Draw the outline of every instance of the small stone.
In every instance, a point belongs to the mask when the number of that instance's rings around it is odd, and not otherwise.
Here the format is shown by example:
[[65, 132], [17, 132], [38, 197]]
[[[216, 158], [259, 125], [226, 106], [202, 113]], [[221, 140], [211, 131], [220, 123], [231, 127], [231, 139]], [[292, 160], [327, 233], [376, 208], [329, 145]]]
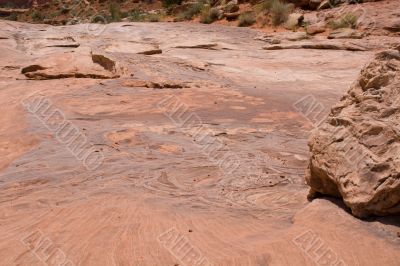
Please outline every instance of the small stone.
[[317, 34], [320, 33], [325, 32], [326, 28], [326, 26], [325, 22], [318, 22], [320, 23], [313, 24], [309, 26], [306, 28], [306, 32], [311, 35]]

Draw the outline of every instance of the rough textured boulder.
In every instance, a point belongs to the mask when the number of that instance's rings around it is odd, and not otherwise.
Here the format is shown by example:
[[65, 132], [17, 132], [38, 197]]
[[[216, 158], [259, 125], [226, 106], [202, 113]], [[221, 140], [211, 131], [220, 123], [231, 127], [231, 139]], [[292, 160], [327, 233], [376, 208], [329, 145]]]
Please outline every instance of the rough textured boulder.
[[360, 217], [371, 215], [384, 215], [400, 213], [400, 45], [392, 50], [385, 51], [378, 54], [373, 62], [364, 68], [356, 82], [338, 104], [333, 107], [330, 114], [326, 120], [313, 134], [309, 143], [311, 154], [306, 180], [311, 188], [309, 197], [313, 198], [321, 194], [343, 198], [345, 204], [350, 207], [354, 215]]

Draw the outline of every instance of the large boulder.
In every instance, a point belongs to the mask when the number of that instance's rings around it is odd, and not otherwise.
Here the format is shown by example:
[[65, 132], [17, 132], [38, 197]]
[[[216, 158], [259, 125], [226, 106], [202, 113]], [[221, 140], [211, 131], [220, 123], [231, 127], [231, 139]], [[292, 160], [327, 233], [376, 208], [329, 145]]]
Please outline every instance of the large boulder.
[[373, 62], [363, 69], [358, 79], [350, 89], [334, 107], [324, 123], [313, 133], [309, 143], [311, 154], [306, 180], [311, 188], [309, 197], [313, 198], [321, 194], [343, 198], [345, 204], [351, 208], [353, 214], [358, 217], [364, 217], [370, 215], [384, 215], [400, 213], [400, 45], [392, 50], [385, 51], [378, 54]]

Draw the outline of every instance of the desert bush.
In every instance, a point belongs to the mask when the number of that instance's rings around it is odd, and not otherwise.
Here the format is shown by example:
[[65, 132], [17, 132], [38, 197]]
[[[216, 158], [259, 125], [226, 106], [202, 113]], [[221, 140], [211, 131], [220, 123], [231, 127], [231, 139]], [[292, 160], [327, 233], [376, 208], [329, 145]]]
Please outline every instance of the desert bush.
[[6, 18], [7, 20], [16, 21], [18, 20], [18, 16], [17, 13], [12, 13], [7, 17]]
[[209, 6], [205, 6], [202, 10], [200, 20], [200, 22], [205, 24], [209, 24], [217, 20], [218, 20], [219, 16], [219, 10], [215, 8], [210, 8]]
[[141, 11], [137, 10], [133, 10], [130, 15], [129, 18], [130, 21], [135, 22], [141, 22], [145, 21], [145, 16]]
[[67, 6], [63, 5], [60, 7], [60, 13], [62, 14], [66, 14], [70, 12], [70, 10]]
[[288, 18], [291, 9], [291, 5], [285, 3], [279, 0], [273, 0], [270, 9], [271, 13], [271, 17], [273, 26], [277, 26], [282, 24], [286, 22]]
[[220, 11], [216, 8], [211, 8], [210, 11], [209, 16], [210, 14], [210, 18], [214, 21], [219, 19]]
[[239, 16], [238, 21], [238, 26], [241, 27], [245, 27], [253, 25], [256, 21], [256, 18], [254, 13], [248, 12], [249, 13], [244, 13]]
[[43, 21], [45, 17], [40, 11], [36, 10], [32, 12], [31, 17], [34, 22], [36, 22]]
[[121, 21], [121, 10], [119, 4], [115, 3], [117, 2], [112, 2], [109, 7], [109, 11], [111, 20], [113, 22], [117, 22]]
[[182, 13], [178, 14], [177, 19], [178, 21], [189, 20], [190, 20], [195, 16], [201, 13], [201, 12], [204, 7], [204, 1], [198, 1], [198, 2], [194, 4]]
[[271, 16], [271, 20], [273, 25], [276, 26], [280, 25], [286, 22], [290, 13], [294, 7], [292, 4], [287, 4], [281, 0], [265, 0], [255, 5], [254, 9], [256, 13], [269, 13]]
[[257, 13], [261, 12], [268, 11], [271, 9], [272, 3], [274, 1], [270, 0], [264, 0], [259, 3], [255, 5], [254, 4], [254, 9]]
[[162, 15], [160, 14], [148, 14], [145, 19], [146, 21], [151, 22], [160, 22], [162, 19]]
[[48, 13], [48, 16], [47, 14], [46, 18], [51, 19], [53, 19], [59, 16], [60, 14], [57, 10], [56, 12], [52, 12]]
[[130, 14], [130, 16], [128, 16], [130, 21], [135, 22], [158, 22], [162, 21], [163, 15], [164, 14], [156, 13], [148, 13], [138, 10], [133, 10]]
[[0, 4], [0, 7], [7, 8], [17, 8], [18, 6], [11, 0], [3, 2]]
[[169, 7], [176, 5], [180, 5], [182, 4], [182, 0], [162, 0], [162, 4], [163, 6], [168, 8]]
[[332, 29], [345, 28], [356, 28], [358, 19], [358, 16], [354, 14], [350, 13], [348, 13], [344, 15], [339, 19], [330, 21], [328, 24]]

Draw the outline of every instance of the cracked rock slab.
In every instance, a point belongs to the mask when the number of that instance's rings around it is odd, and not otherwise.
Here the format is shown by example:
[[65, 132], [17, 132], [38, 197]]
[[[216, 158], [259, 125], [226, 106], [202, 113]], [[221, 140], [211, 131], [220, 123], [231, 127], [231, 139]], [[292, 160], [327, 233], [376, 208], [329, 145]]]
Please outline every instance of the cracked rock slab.
[[52, 54], [43, 58], [39, 58], [35, 63], [22, 68], [21, 73], [31, 79], [36, 79], [40, 80], [47, 79], [78, 78], [109, 79], [119, 77], [116, 67], [116, 62], [103, 55], [84, 53], [55, 53], [57, 54]]

